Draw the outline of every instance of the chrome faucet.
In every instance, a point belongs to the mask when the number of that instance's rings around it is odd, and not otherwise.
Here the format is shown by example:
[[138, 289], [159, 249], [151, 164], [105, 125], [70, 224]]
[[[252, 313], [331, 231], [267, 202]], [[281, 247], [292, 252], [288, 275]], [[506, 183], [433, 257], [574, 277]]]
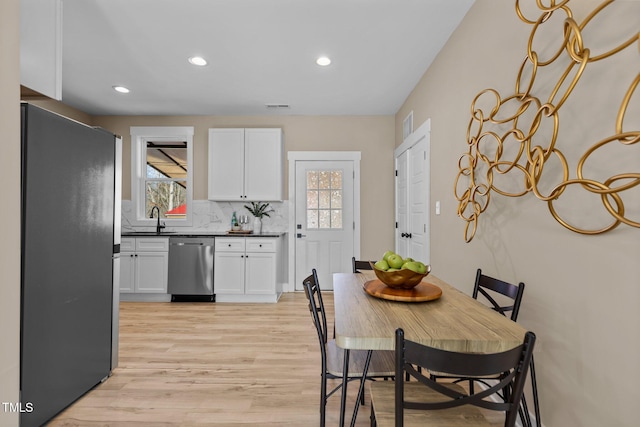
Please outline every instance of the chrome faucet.
[[154, 218], [153, 217], [154, 210], [157, 211], [157, 220], [156, 233], [161, 233], [161, 230], [166, 227], [165, 226], [163, 223], [161, 226], [160, 221], [160, 211], [158, 207], [159, 206], [155, 206], [151, 209], [150, 218]]

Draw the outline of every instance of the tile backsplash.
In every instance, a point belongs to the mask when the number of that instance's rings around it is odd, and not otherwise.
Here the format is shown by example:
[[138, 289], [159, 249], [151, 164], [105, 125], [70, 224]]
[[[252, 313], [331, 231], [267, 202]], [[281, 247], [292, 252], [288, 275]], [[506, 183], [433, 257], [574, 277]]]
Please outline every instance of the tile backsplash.
[[[236, 215], [248, 215], [250, 219], [250, 227], [254, 217], [243, 206], [249, 202], [218, 202], [206, 200], [194, 200], [192, 205], [193, 213], [193, 218], [192, 225], [188, 227], [175, 227], [167, 225], [166, 231], [175, 231], [186, 232], [190, 231], [199, 232], [225, 232], [229, 230], [232, 215], [235, 210]], [[282, 202], [270, 202], [271, 207], [275, 210], [267, 217], [263, 218], [263, 232], [286, 232], [288, 229], [288, 215], [289, 205], [287, 200]], [[131, 225], [135, 222], [133, 206], [130, 200], [122, 200], [122, 231], [150, 231], [154, 227], [142, 227]]]

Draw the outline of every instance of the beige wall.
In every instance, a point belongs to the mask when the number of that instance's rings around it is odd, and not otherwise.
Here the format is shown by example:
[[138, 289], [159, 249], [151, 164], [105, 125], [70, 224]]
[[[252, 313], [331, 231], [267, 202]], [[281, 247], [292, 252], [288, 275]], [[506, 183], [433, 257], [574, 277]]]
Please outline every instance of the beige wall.
[[[486, 212], [481, 215], [479, 231], [468, 245], [463, 239], [464, 222], [456, 216], [457, 203], [453, 191], [458, 159], [466, 150], [466, 132], [470, 117], [470, 104], [477, 93], [486, 88], [495, 88], [504, 96], [511, 95], [518, 70], [525, 56], [526, 45], [531, 28], [517, 18], [512, 0], [476, 0], [475, 4], [396, 116], [396, 146], [400, 141], [402, 119], [413, 109], [415, 126], [431, 118], [431, 202], [442, 201], [442, 215], [432, 217], [432, 271], [442, 278], [471, 290], [476, 268], [510, 281], [524, 281], [527, 285], [519, 319], [520, 323], [537, 333], [539, 339], [535, 355], [544, 425], [548, 427], [581, 426], [637, 426], [637, 403], [639, 398], [640, 302], [640, 230], [624, 225], [604, 235], [586, 236], [568, 231], [552, 218], [545, 203], [531, 195], [515, 198], [494, 195]], [[640, 68], [640, 57], [637, 43], [614, 60], [590, 64], [575, 91], [561, 110], [558, 148], [574, 156], [614, 132], [615, 117], [622, 97]], [[601, 31], [588, 33], [591, 46], [604, 46], [599, 40], [606, 38], [608, 49], [637, 32], [640, 2], [615, 2], [616, 14], [597, 22]], [[639, 172], [640, 151], [637, 146], [608, 153], [598, 159], [606, 176], [624, 172]], [[602, 210], [599, 198], [574, 199], [574, 214], [587, 217]], [[561, 67], [551, 66], [538, 76], [547, 94], [567, 63]], [[640, 195], [637, 190], [625, 196], [628, 212], [635, 221], [640, 221]], [[636, 89], [634, 109], [625, 120], [627, 130], [640, 130], [639, 97]], [[600, 1], [570, 2], [576, 18], [583, 19]], [[538, 50], [558, 45], [555, 41], [562, 31], [539, 37]], [[575, 178], [576, 161], [573, 156], [572, 173]]]
[[[280, 127], [284, 130], [285, 153], [291, 151], [358, 151], [362, 152], [361, 169], [361, 204], [362, 208], [361, 223], [361, 257], [375, 259], [386, 250], [393, 247], [393, 225], [394, 221], [393, 200], [393, 178], [394, 116], [261, 116], [243, 117], [221, 116], [175, 116], [167, 117], [129, 116], [125, 117], [101, 116], [93, 118], [93, 123], [123, 137], [123, 200], [131, 199], [130, 126], [194, 126], [194, 199], [203, 200], [207, 198], [207, 175], [208, 129], [214, 127]], [[285, 198], [287, 198], [288, 166], [285, 159]]]
[[[2, 241], [0, 248], [0, 401], [17, 403], [19, 398], [19, 340], [20, 290], [20, 196], [20, 121], [19, 98], [19, 47], [18, 43], [19, 25], [19, 0], [3, 0], [0, 4], [0, 70], [0, 133], [2, 137], [0, 141], [0, 180], [2, 184], [2, 200], [3, 208], [0, 214], [0, 234]], [[18, 414], [6, 412], [0, 406], [0, 426], [14, 426], [18, 424]]]

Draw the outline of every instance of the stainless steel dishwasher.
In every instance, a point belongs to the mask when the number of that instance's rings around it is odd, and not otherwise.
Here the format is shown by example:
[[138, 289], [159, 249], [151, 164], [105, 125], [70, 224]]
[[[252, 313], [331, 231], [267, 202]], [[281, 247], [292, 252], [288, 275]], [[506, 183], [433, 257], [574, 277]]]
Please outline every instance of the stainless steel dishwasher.
[[215, 302], [213, 277], [214, 261], [214, 237], [170, 237], [169, 242], [168, 292], [171, 296], [171, 301], [198, 301]]

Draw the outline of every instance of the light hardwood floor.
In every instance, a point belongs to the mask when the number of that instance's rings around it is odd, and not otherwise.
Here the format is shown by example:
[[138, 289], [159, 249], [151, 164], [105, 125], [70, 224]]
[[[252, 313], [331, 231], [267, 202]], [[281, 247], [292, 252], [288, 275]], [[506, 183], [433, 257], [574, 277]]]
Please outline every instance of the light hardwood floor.
[[[89, 392], [50, 422], [50, 426], [205, 426], [319, 426], [320, 357], [318, 340], [303, 293], [288, 293], [276, 304], [168, 303], [121, 303], [119, 366], [107, 380]], [[338, 425], [339, 397], [338, 393], [331, 397], [327, 411], [327, 426]], [[367, 395], [365, 406], [360, 409], [357, 426], [369, 426], [370, 401]], [[333, 315], [333, 294], [325, 291], [324, 296], [331, 331]], [[352, 409], [358, 383], [351, 383], [348, 408]]]

